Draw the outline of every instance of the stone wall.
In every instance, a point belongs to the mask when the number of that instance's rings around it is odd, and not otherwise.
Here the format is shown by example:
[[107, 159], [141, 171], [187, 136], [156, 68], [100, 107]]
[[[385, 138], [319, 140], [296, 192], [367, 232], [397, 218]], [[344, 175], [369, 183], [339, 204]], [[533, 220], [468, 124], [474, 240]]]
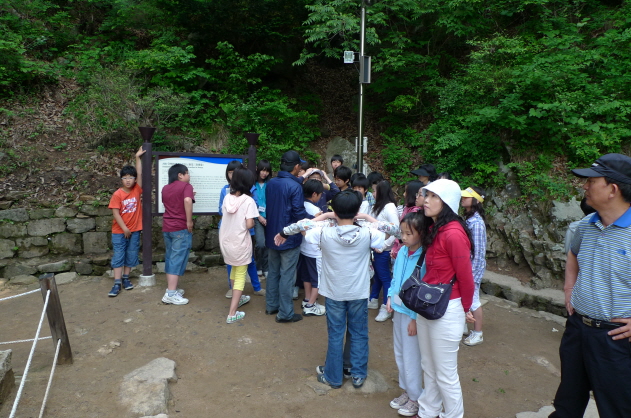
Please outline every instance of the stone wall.
[[510, 178], [512, 173], [508, 173], [509, 185], [501, 190], [492, 190], [488, 192], [484, 208], [487, 212], [488, 236], [487, 259], [496, 261], [499, 267], [519, 267], [523, 273], [532, 275], [530, 284], [534, 289], [551, 288], [561, 288], [563, 283], [566, 255], [564, 249], [565, 234], [570, 223], [584, 217], [579, 202], [573, 199], [568, 202], [551, 201], [529, 202], [525, 205], [514, 205], [515, 200], [521, 196], [521, 192]]
[[[44, 273], [75, 272], [82, 275], [101, 275], [110, 269], [112, 212], [107, 207], [107, 203], [100, 203], [60, 207], [56, 209], [16, 209], [0, 210], [0, 277], [17, 282], [24, 276], [34, 276]], [[213, 216], [196, 216], [192, 250], [197, 253], [190, 260], [205, 265], [212, 265], [222, 262], [219, 252], [218, 230], [215, 228], [219, 219]], [[164, 244], [161, 230], [163, 217], [154, 217], [152, 226], [153, 264], [164, 260]], [[142, 249], [140, 255], [142, 260]]]

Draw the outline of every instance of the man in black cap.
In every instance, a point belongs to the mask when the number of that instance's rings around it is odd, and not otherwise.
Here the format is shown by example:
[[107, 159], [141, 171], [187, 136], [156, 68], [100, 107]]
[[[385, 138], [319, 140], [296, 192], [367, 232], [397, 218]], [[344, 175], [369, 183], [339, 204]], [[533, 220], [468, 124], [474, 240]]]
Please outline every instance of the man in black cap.
[[289, 237], [282, 245], [278, 246], [274, 243], [274, 237], [282, 231], [284, 227], [303, 219], [313, 217], [308, 215], [304, 207], [304, 196], [302, 186], [302, 178], [296, 177], [300, 170], [302, 160], [296, 151], [287, 151], [282, 155], [280, 169], [277, 176], [268, 181], [266, 188], [266, 214], [267, 224], [265, 233], [266, 245], [268, 249], [268, 273], [266, 287], [266, 314], [277, 314], [276, 322], [284, 323], [301, 321], [302, 315], [294, 313], [292, 294], [295, 280], [295, 273], [300, 251], [300, 245], [302, 241], [302, 235], [298, 234]]
[[596, 213], [586, 216], [577, 227], [567, 258], [564, 289], [566, 306], [569, 316], [560, 346], [561, 368], [561, 381], [553, 403], [556, 409], [549, 418], [582, 418], [589, 400], [589, 391], [593, 391], [600, 417], [607, 418], [631, 418], [631, 169], [631, 158], [621, 154], [606, 154], [597, 160], [590, 168], [572, 170], [576, 176], [586, 178], [584, 188], [587, 204], [595, 209]]
[[423, 164], [417, 169], [410, 172], [412, 174], [418, 177], [418, 180], [422, 182], [426, 186], [428, 183], [437, 179], [437, 175], [436, 170], [433, 164], [426, 163], [428, 164]]

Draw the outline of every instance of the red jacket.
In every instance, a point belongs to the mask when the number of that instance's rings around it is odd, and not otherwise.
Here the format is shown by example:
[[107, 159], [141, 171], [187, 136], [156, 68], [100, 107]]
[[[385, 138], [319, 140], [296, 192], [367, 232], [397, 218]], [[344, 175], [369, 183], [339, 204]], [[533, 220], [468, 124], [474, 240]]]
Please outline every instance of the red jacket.
[[450, 299], [460, 298], [465, 312], [471, 308], [474, 289], [471, 260], [471, 245], [466, 233], [460, 224], [455, 220], [441, 227], [432, 244], [427, 251], [425, 260], [426, 272], [423, 280], [429, 284], [448, 283], [456, 275], [457, 279], [453, 287]]

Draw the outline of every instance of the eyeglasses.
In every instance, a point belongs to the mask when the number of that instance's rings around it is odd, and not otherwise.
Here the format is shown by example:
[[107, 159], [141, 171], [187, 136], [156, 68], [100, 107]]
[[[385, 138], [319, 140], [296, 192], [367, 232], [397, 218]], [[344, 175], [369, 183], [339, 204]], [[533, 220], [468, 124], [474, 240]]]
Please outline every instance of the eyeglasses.
[[135, 180], [136, 178], [137, 177], [129, 176], [127, 176], [125, 177], [120, 178], [123, 180]]

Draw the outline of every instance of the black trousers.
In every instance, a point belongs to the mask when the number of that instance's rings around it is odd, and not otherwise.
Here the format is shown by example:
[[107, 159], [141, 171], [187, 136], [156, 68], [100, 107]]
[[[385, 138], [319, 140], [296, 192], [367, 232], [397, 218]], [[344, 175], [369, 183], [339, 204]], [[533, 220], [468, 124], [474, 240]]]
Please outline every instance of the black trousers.
[[548, 418], [582, 418], [589, 400], [589, 391], [593, 390], [600, 418], [631, 418], [631, 344], [628, 338], [614, 341], [611, 336], [607, 336], [608, 329], [587, 327], [576, 314], [568, 318], [560, 347], [561, 371], [561, 381], [554, 400], [555, 411]]

